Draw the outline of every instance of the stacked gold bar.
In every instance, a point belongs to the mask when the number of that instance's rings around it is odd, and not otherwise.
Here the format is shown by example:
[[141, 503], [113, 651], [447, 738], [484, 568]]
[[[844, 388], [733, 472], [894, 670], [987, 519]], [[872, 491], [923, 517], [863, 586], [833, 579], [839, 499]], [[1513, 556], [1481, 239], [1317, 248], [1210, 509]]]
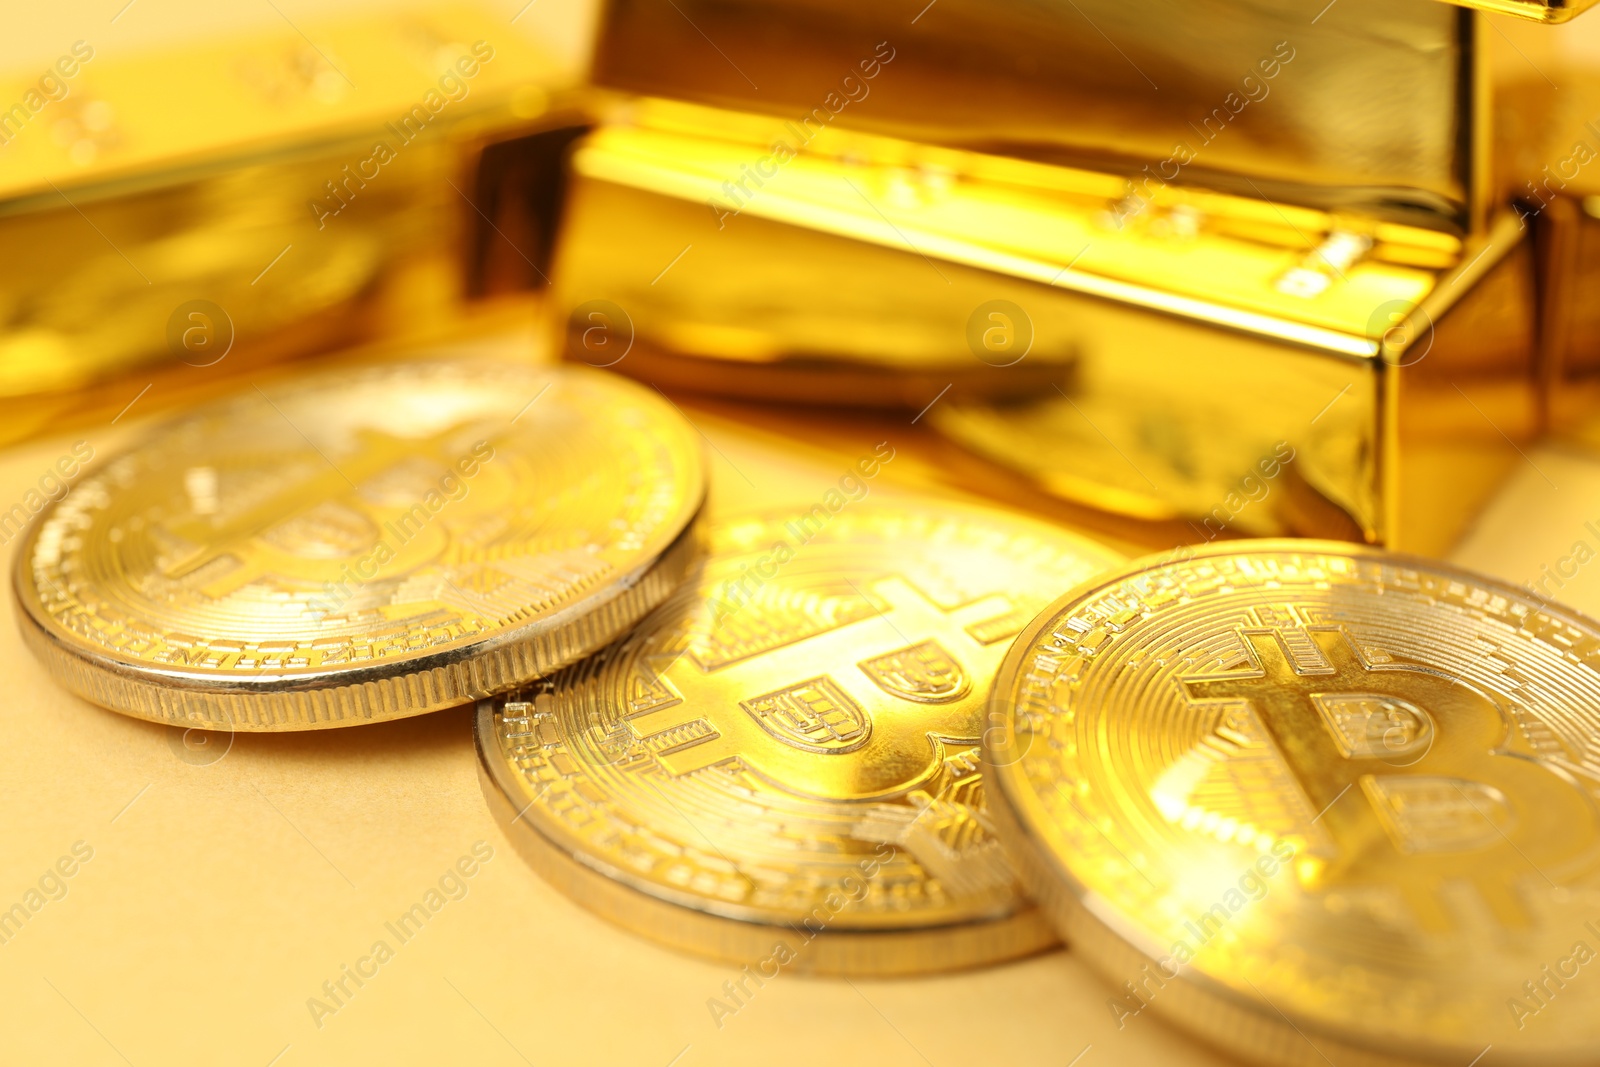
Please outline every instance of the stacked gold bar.
[[495, 200], [494, 182], [480, 182], [478, 158], [501, 159], [492, 147], [559, 123], [562, 107], [556, 66], [501, 21], [469, 6], [444, 6], [401, 13], [376, 25], [361, 21], [311, 23], [309, 38], [288, 25], [264, 34], [131, 56], [88, 40], [73, 43], [52, 63], [0, 85], [0, 441], [103, 412], [108, 419], [149, 384], [145, 407], [171, 405], [253, 365], [352, 344], [460, 329], [470, 296], [497, 288], [483, 273], [505, 258], [483, 238], [499, 223], [532, 258], [538, 255], [538, 221]]
[[1594, 0], [1578, 0], [1572, 4], [1561, 0], [1451, 0], [1465, 5], [1488, 11], [1508, 14], [1541, 22], [1558, 23], [1568, 21], [1593, 6]]
[[[1046, 11], [951, 2], [894, 14], [842, 5], [687, 4], [682, 11], [619, 0], [606, 10], [594, 78], [612, 89], [601, 127], [576, 150], [555, 302], [575, 357], [668, 384], [736, 397], [906, 406], [970, 451], [1077, 505], [1141, 520], [1185, 523], [1208, 539], [1225, 533], [1328, 535], [1436, 552], [1454, 543], [1535, 436], [1590, 409], [1586, 396], [1555, 388], [1571, 375], [1537, 320], [1535, 248], [1494, 167], [1492, 112], [1514, 89], [1485, 14], [1426, 0], [1342, 0], [1318, 13], [1290, 3], [1084, 4]], [[1553, 22], [1572, 9], [1516, 4], [1519, 13]]]

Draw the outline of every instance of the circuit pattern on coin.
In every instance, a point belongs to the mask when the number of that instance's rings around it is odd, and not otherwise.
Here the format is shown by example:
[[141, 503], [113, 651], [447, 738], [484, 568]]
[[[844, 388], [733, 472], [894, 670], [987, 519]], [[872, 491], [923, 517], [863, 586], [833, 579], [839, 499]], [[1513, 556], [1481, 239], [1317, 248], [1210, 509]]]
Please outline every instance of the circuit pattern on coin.
[[[1055, 590], [1067, 588], [1119, 561], [1111, 551], [1034, 521], [927, 500], [913, 506], [870, 503], [723, 523], [712, 531], [709, 560], [692, 586], [651, 615], [626, 641], [517, 695], [479, 725], [484, 758], [510, 777], [509, 802], [542, 840], [656, 899], [729, 919], [819, 933], [856, 930], [917, 930], [1028, 916], [1039, 933], [1028, 943], [996, 937], [990, 953], [1034, 951], [1053, 940], [1041, 916], [1022, 901], [988, 824], [977, 747], [988, 707], [989, 681], [1012, 639]], [[928, 967], [972, 965], [982, 959], [929, 961]]]
[[1189, 550], [1133, 564], [1052, 606], [1019, 638], [995, 684], [1007, 721], [985, 740], [997, 823], [1031, 890], [1114, 983], [1106, 1009], [1124, 1027], [1148, 1009], [1168, 1014], [1252, 1059], [1312, 1063], [1343, 1049], [1353, 1062], [1470, 1061], [1492, 1043], [1498, 1056], [1569, 1057], [1600, 1042], [1600, 861], [1600, 625], [1513, 588], [1434, 562], [1332, 543], [1271, 541]]
[[696, 433], [664, 400], [637, 385], [596, 372], [465, 361], [399, 364], [325, 374], [290, 387], [252, 389], [172, 423], [84, 480], [36, 522], [21, 550], [15, 579], [27, 637], [66, 685], [102, 704], [151, 719], [234, 729], [308, 728], [393, 717], [459, 703], [547, 672], [598, 646], [660, 602], [693, 560], [651, 579], [651, 569], [680, 542], [704, 501], [702, 458]]

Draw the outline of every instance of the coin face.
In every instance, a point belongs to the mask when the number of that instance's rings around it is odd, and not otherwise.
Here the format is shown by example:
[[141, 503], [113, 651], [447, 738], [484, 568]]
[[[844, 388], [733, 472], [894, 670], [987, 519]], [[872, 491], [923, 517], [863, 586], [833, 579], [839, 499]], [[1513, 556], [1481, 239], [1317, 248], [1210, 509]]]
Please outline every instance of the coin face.
[[1251, 1059], [1277, 1063], [1470, 1062], [1492, 1044], [1500, 1062], [1572, 1062], [1595, 1053], [1600, 1029], [1600, 624], [1514, 588], [1431, 561], [1325, 542], [1261, 541], [1211, 547], [1135, 562], [1052, 605], [1020, 635], [995, 683], [1002, 718], [984, 740], [995, 818], [1026, 882], [1072, 942], [1112, 979], [1106, 1010], [1123, 1027], [1148, 1013], [1165, 1014]]
[[991, 679], [1010, 641], [1053, 590], [1069, 586], [1117, 562], [1110, 551], [1044, 524], [931, 500], [905, 504], [847, 503], [835, 492], [840, 508], [726, 522], [713, 531], [710, 560], [689, 584], [619, 644], [508, 699], [479, 705], [478, 738], [488, 797], [533, 865], [580, 901], [623, 925], [680, 948], [752, 965], [835, 973], [886, 974], [955, 968], [1021, 955], [1054, 943], [1047, 922], [1019, 897], [988, 823], [977, 750]]
[[191, 726], [244, 730], [310, 729], [398, 717], [462, 703], [548, 672], [606, 643], [661, 601], [687, 572], [698, 544], [691, 527], [704, 498], [702, 459], [696, 432], [664, 400], [646, 389], [598, 372], [439, 361], [336, 372], [301, 381], [289, 389], [252, 390], [194, 413], [112, 460], [39, 516], [19, 551], [15, 580], [23, 634], [62, 683], [90, 700], [139, 717]]

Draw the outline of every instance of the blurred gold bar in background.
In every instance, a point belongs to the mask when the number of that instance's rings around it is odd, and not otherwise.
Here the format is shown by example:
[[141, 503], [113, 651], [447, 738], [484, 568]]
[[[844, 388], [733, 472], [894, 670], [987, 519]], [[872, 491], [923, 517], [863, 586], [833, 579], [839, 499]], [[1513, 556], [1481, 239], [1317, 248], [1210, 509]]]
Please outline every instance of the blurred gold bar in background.
[[748, 0], [610, 0], [604, 11], [592, 79], [610, 89], [862, 130], [930, 144], [1105, 171], [1128, 179], [1118, 196], [1136, 196], [1170, 182], [1460, 232], [1481, 225], [1490, 212], [1488, 103], [1495, 71], [1492, 52], [1507, 47], [1476, 12], [1430, 0], [1340, 0], [1321, 12], [1299, 0], [1085, 0], [1057, 5], [961, 0], [884, 5], [818, 0], [774, 4]]
[[1541, 360], [1552, 400], [1550, 429], [1563, 436], [1600, 444], [1600, 427], [1593, 418], [1600, 391], [1600, 236], [1600, 79], [1589, 62], [1547, 62], [1505, 95], [1497, 118], [1499, 183], [1515, 201], [1517, 216], [1532, 235], [1537, 252], [1540, 283]]
[[[573, 356], [650, 378], [672, 359], [717, 356], [732, 366], [779, 364], [797, 352], [929, 366], [1026, 367], [1037, 356], [1056, 376], [1022, 403], [921, 395], [929, 422], [970, 449], [1072, 502], [1147, 521], [1190, 521], [1199, 532], [1338, 535], [1430, 552], [1451, 543], [1546, 421], [1535, 340], [1532, 252], [1513, 214], [1502, 212], [1486, 234], [1465, 239], [1435, 230], [1168, 186], [1133, 207], [1120, 202], [1121, 177], [907, 142], [834, 127], [803, 135], [792, 122], [665, 101], [639, 100], [579, 144], [557, 255], [552, 303]], [[1029, 337], [1026, 358], [991, 359], [973, 330], [996, 305]], [[584, 345], [585, 311], [610, 305], [619, 330], [607, 350]], [[673, 380], [681, 388], [746, 396], [739, 379], [701, 372]]]
[[1450, 0], [1462, 5], [1547, 23], [1561, 23], [1571, 20], [1594, 5], [1597, 0]]
[[[451, 6], [313, 27], [310, 37], [291, 29], [124, 58], [97, 52], [92, 41], [78, 41], [47, 69], [23, 71], [0, 86], [0, 442], [77, 419], [113, 416], [147, 384], [160, 383], [144, 405], [169, 404], [261, 363], [379, 339], [436, 334], [461, 323], [470, 294], [500, 291], [493, 268], [505, 258], [487, 247], [497, 218], [530, 244], [525, 272], [540, 272], [523, 200], [550, 194], [560, 161], [533, 168], [527, 135], [567, 121], [550, 62], [491, 13], [472, 7]], [[498, 176], [479, 174], [477, 162], [487, 145], [500, 166], [525, 178], [520, 197], [501, 196]]]

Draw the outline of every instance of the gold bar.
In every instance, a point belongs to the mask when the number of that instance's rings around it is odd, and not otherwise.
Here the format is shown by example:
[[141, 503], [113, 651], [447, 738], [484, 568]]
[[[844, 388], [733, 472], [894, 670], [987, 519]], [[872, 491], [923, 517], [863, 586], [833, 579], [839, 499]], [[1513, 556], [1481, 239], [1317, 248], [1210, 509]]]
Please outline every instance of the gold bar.
[[992, 0], [939, 0], [920, 11], [835, 0], [774, 4], [752, 0], [609, 0], [594, 61], [594, 81], [610, 89], [861, 130], [909, 140], [1118, 174], [1131, 198], [1171, 182], [1461, 232], [1479, 225], [1489, 215], [1487, 102], [1495, 50], [1505, 46], [1478, 13], [1432, 0], [1340, 0], [1321, 11], [1298, 0], [1147, 0], [1081, 0], [1068, 4], [997, 3]]
[[1589, 59], [1596, 42], [1591, 39], [1586, 48], [1538, 57], [1521, 82], [1504, 93], [1497, 118], [1497, 179], [1534, 242], [1539, 272], [1541, 363], [1550, 400], [1549, 423], [1553, 432], [1600, 445], [1600, 426], [1593, 418], [1600, 389], [1600, 287], [1600, 80]]
[[1450, 2], [1494, 13], [1510, 15], [1537, 22], [1554, 24], [1567, 22], [1586, 11], [1595, 4], [1597, 0], [1448, 0]]
[[141, 414], [264, 363], [349, 345], [446, 329], [468, 312], [464, 266], [478, 228], [476, 159], [484, 144], [549, 123], [555, 66], [486, 10], [453, 5], [368, 20], [293, 28], [124, 58], [85, 40], [63, 48], [60, 60], [0, 84], [0, 443], [79, 419], [110, 417], [138, 396]]
[[[744, 336], [869, 357], [911, 322], [931, 361], [968, 342], [971, 317], [994, 300], [1010, 301], [1030, 323], [1036, 351], [1071, 354], [1070, 364], [1027, 401], [994, 404], [923, 394], [929, 422], [1048, 492], [1102, 510], [1153, 521], [1189, 521], [1205, 533], [1322, 533], [1433, 551], [1451, 543], [1512, 464], [1543, 421], [1534, 339], [1531, 249], [1508, 214], [1477, 238], [1253, 199], [1163, 187], [1139, 211], [1119, 216], [1118, 177], [918, 144], [830, 127], [793, 152], [776, 149], [792, 132], [771, 119], [646, 99], [580, 143], [558, 256], [554, 309], [561, 317], [603, 300], [626, 314], [629, 339], [646, 351], [672, 353], [682, 337]], [[1268, 503], [1233, 498], [1276, 455]], [[766, 177], [734, 211], [723, 182], [753, 171]], [[614, 369], [649, 376], [624, 353]], [[719, 378], [701, 376], [698, 388], [718, 392]]]

